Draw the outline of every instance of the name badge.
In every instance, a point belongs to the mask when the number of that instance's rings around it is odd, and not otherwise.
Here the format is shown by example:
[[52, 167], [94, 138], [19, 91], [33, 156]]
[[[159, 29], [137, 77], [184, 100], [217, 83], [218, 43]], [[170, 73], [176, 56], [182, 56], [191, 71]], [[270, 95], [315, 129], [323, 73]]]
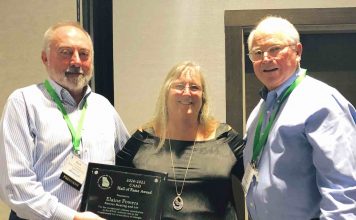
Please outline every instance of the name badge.
[[254, 176], [255, 177], [257, 182], [258, 180], [258, 171], [255, 167], [255, 166], [250, 163], [248, 163], [246, 170], [245, 168], [245, 173], [242, 180], [242, 187], [246, 197], [247, 194], [250, 186]]
[[62, 180], [76, 189], [79, 191], [85, 180], [87, 169], [87, 164], [82, 161], [79, 157], [71, 153], [65, 160], [62, 172], [60, 176], [60, 180], [61, 178]]

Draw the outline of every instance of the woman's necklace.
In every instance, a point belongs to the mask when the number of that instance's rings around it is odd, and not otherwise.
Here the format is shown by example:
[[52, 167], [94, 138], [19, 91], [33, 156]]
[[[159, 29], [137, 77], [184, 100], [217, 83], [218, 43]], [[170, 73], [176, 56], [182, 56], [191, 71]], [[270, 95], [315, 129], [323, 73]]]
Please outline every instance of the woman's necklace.
[[175, 168], [173, 159], [173, 155], [171, 147], [170, 139], [169, 138], [169, 143], [171, 158], [173, 172], [174, 178], [175, 187], [176, 191], [176, 196], [173, 201], [173, 206], [174, 210], [179, 211], [183, 208], [183, 200], [181, 196], [181, 194], [182, 194], [185, 182], [188, 171], [191, 161], [195, 146], [196, 141], [194, 139], [194, 142], [191, 154], [187, 165], [183, 181], [181, 189], [179, 193], [178, 192], [177, 182], [176, 179]]

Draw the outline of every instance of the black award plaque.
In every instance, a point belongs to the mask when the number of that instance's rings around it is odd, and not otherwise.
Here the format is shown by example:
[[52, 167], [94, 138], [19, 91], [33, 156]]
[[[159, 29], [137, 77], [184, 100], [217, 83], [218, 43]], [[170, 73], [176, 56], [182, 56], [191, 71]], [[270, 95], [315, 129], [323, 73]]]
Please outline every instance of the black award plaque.
[[165, 184], [167, 180], [167, 174], [139, 169], [110, 165], [98, 164], [89, 162], [80, 211], [91, 211], [108, 220], [134, 219], [153, 220], [160, 219], [161, 215], [161, 197], [164, 192]]

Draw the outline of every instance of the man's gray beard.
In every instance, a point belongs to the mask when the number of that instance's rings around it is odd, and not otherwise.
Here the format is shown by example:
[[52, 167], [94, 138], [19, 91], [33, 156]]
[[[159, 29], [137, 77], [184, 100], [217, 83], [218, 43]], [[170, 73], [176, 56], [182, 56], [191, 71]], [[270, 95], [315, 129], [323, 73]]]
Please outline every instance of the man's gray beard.
[[[68, 81], [70, 81], [70, 83], [82, 88], [85, 87], [88, 83], [91, 77], [91, 74], [86, 74], [82, 68], [83, 67], [79, 67], [69, 66], [65, 71], [65, 76]], [[76, 77], [71, 77], [71, 75], [79, 75]], [[90, 69], [89, 71], [91, 71]]]
[[91, 77], [88, 75], [84, 75], [82, 74], [77, 77], [71, 77], [69, 76], [68, 78], [67, 73], [65, 76], [66, 80], [70, 82], [71, 85], [75, 85], [75, 87], [79, 87], [82, 88], [86, 86], [90, 80]]

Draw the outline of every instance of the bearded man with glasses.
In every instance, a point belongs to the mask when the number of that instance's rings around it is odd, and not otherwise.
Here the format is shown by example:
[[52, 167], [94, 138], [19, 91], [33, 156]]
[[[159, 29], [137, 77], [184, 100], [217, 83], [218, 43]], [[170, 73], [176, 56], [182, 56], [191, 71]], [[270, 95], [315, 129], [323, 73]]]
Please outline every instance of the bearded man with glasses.
[[274, 16], [270, 16], [263, 19], [250, 34], [248, 39], [249, 57], [252, 62], [255, 74], [264, 86], [260, 93], [261, 99], [250, 115], [247, 123], [246, 146], [244, 153], [244, 162], [245, 172], [242, 184], [246, 195], [247, 205], [251, 219], [255, 220], [272, 219], [276, 220], [281, 219], [356, 219], [356, 112], [354, 106], [335, 89], [324, 83], [307, 75], [307, 70], [300, 67], [301, 56], [303, 47], [299, 39], [299, 34], [295, 27], [286, 19]]

